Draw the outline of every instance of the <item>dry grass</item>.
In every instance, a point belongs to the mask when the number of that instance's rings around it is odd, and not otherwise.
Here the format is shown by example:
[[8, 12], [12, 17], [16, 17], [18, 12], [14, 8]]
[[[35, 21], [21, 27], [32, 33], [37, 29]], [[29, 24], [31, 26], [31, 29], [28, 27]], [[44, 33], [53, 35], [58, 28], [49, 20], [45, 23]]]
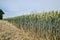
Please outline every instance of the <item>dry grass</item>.
[[15, 27], [15, 26], [11, 24], [6, 21], [1, 21], [0, 19], [0, 40], [38, 40], [37, 36], [36, 38], [35, 35], [35, 34], [28, 31], [27, 32], [22, 29], [19, 29]]
[[[23, 28], [19, 29], [15, 27], [15, 26], [8, 22], [7, 21], [2, 21], [0, 20], [0, 40], [60, 40], [60, 38], [56, 39], [57, 37], [56, 35], [53, 34], [51, 34], [50, 30], [48, 30], [48, 32], [49, 34], [45, 34], [46, 32], [44, 31], [42, 29], [43, 33], [41, 35], [40, 32], [37, 32], [37, 29], [35, 29], [35, 32], [30, 32], [29, 30], [27, 31], [22, 29]], [[36, 32], [37, 32], [37, 33]], [[51, 34], [51, 35], [50, 34]]]

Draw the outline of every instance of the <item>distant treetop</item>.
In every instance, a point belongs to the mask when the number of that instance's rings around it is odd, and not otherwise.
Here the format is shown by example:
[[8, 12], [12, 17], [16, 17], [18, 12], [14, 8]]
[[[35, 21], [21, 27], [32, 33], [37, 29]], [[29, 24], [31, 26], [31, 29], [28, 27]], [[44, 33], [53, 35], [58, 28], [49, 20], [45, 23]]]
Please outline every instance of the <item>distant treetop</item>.
[[0, 9], [0, 13], [4, 14], [5, 13], [1, 10], [3, 9]]

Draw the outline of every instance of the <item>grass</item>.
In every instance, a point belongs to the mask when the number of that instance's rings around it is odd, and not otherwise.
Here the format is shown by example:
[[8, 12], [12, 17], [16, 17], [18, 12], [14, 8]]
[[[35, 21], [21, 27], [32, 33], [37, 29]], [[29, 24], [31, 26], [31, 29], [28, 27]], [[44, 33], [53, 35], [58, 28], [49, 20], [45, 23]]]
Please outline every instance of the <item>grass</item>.
[[[35, 34], [36, 38], [38, 38], [37, 40], [41, 40], [44, 39], [42, 40], [60, 40], [60, 12], [56, 11], [52, 11], [50, 12], [46, 12], [34, 14], [28, 15], [18, 16], [18, 17], [3, 19], [6, 20], [11, 23], [15, 25], [16, 27], [20, 29], [24, 29], [24, 30]], [[41, 39], [40, 38], [41, 38], [43, 38]]]
[[34, 34], [30, 32], [26, 32], [22, 29], [20, 29], [16, 28], [13, 24], [9, 23], [10, 22], [0, 20], [0, 40], [37, 40], [37, 39]]

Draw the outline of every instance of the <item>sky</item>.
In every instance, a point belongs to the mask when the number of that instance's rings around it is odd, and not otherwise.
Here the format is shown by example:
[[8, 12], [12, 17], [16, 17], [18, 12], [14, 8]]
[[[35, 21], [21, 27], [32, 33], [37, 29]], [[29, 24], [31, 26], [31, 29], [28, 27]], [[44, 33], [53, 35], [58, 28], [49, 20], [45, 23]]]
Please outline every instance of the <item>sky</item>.
[[1, 8], [4, 12], [5, 13], [3, 17], [6, 18], [18, 16], [29, 14], [31, 14], [33, 12], [37, 12], [50, 11], [54, 10], [54, 11], [58, 10], [56, 11], [60, 11], [60, 0], [0, 0], [0, 10]]

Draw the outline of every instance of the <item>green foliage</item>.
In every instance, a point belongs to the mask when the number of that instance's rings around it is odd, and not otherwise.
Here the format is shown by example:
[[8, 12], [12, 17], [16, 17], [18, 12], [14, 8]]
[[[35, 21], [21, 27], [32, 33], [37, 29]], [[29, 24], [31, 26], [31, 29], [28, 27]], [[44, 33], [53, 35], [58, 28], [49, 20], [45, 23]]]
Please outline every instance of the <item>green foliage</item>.
[[4, 12], [0, 9], [0, 19], [4, 18], [3, 17]]
[[[53, 37], [49, 40], [56, 40], [52, 38], [55, 36], [57, 36], [57, 38], [60, 34], [60, 12], [56, 11], [50, 11], [52, 12], [39, 13], [38, 14], [36, 13], [37, 14], [25, 15], [12, 18], [4, 19], [5, 20], [6, 20], [12, 23], [18, 27], [18, 28], [22, 28], [21, 27], [25, 30], [28, 30], [32, 32], [39, 33], [45, 35], [46, 38], [46, 35], [49, 35]], [[50, 38], [50, 37], [49, 36], [49, 38]]]

